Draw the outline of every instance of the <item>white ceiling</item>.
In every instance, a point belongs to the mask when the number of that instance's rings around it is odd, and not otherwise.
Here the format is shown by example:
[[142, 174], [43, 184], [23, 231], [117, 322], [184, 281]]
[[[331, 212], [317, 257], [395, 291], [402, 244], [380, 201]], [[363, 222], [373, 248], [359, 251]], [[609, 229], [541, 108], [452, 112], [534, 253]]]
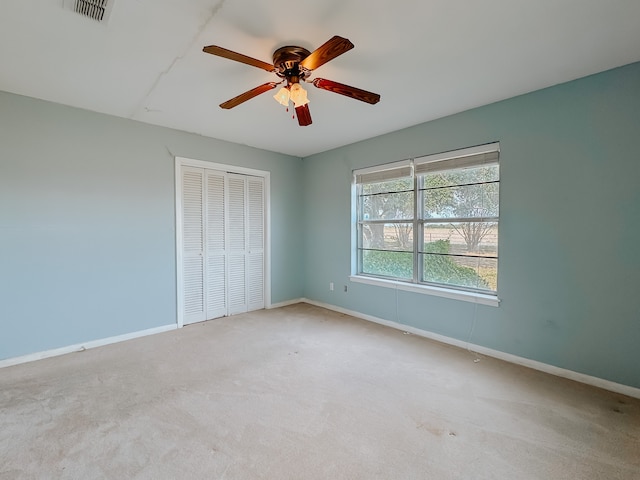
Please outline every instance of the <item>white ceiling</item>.
[[[417, 124], [440, 117], [640, 60], [640, 0], [295, 0], [115, 0], [107, 24], [100, 24], [62, 7], [66, 0], [1, 0], [0, 5], [0, 86], [1, 90], [302, 157]], [[312, 51], [335, 34], [350, 39], [355, 48], [317, 69], [315, 75], [381, 94], [378, 105], [370, 105], [308, 85], [312, 125], [302, 128], [267, 92], [231, 110], [219, 109], [218, 104], [265, 82], [278, 80], [273, 73], [201, 52], [203, 46], [215, 44], [270, 63], [273, 50], [284, 45], [299, 45]]]

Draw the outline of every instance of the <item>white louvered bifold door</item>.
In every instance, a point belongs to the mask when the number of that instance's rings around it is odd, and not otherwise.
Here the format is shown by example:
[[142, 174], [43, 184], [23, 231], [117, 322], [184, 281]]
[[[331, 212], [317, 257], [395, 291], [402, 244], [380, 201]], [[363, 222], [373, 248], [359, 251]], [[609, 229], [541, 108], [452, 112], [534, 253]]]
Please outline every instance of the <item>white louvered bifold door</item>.
[[228, 291], [228, 311], [229, 315], [248, 311], [246, 288], [247, 284], [247, 246], [246, 211], [246, 177], [241, 175], [228, 174], [227, 181], [228, 194], [227, 249], [227, 261], [228, 275], [227, 279]]
[[226, 274], [226, 246], [225, 223], [226, 213], [225, 174], [207, 169], [205, 175], [206, 182], [205, 186], [206, 206], [206, 249], [205, 264], [206, 270], [205, 294], [206, 304], [206, 320], [227, 315]]
[[247, 177], [248, 220], [247, 225], [248, 240], [247, 269], [247, 295], [248, 311], [264, 308], [265, 304], [264, 295], [264, 211], [265, 207], [264, 192], [264, 179], [259, 177]]
[[204, 169], [184, 167], [182, 171], [182, 249], [183, 323], [186, 324], [206, 320], [204, 285], [204, 260], [203, 256], [204, 238]]
[[264, 308], [265, 270], [264, 244], [265, 240], [265, 191], [264, 178], [193, 167], [182, 166], [182, 191], [182, 302], [183, 324], [187, 324], [258, 309]]

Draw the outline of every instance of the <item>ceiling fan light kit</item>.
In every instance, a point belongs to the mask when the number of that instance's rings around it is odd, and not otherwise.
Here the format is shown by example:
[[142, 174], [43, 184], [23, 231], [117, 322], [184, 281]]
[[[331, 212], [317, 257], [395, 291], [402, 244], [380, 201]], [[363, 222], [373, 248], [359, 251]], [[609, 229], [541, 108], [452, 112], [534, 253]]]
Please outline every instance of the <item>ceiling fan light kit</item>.
[[308, 103], [307, 93], [299, 82], [308, 82], [318, 88], [343, 95], [370, 104], [376, 104], [380, 99], [380, 95], [333, 81], [320, 78], [310, 79], [312, 72], [319, 67], [349, 50], [355, 46], [347, 39], [339, 36], [335, 36], [312, 52], [297, 46], [285, 46], [277, 49], [273, 55], [273, 64], [240, 54], [215, 45], [203, 47], [204, 52], [239, 62], [274, 73], [282, 80], [278, 82], [269, 82], [241, 94], [221, 104], [221, 108], [229, 109], [239, 105], [252, 98], [275, 88], [282, 83], [286, 83], [274, 96], [275, 100], [282, 105], [288, 107], [290, 102], [293, 102], [299, 125], [306, 126], [312, 124]]
[[284, 106], [288, 107], [290, 99], [290, 95], [289, 91], [286, 87], [282, 87], [274, 96], [274, 99], [279, 103]]

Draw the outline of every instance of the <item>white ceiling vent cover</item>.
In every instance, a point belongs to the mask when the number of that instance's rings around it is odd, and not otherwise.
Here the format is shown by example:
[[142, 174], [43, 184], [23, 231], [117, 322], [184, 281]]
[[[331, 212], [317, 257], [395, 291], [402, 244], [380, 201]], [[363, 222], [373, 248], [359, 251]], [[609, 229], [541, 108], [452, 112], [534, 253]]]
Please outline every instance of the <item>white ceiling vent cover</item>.
[[83, 16], [90, 18], [99, 22], [104, 23], [108, 20], [114, 0], [65, 0], [64, 3], [66, 8], [71, 10]]

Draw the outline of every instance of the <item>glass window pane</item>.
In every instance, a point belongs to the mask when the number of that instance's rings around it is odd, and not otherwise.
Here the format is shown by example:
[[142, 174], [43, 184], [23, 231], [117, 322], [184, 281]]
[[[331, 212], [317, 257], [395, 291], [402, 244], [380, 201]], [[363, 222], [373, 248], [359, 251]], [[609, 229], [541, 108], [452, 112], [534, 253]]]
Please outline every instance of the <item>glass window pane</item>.
[[447, 223], [437, 224], [425, 224], [423, 229], [424, 235], [424, 247], [422, 251], [426, 253], [449, 253], [451, 239], [456, 233], [452, 226]]
[[423, 262], [423, 281], [426, 282], [465, 287], [482, 290], [493, 291], [497, 291], [497, 260], [492, 258], [476, 257], [453, 256], [436, 254], [425, 254], [422, 256]]
[[365, 273], [409, 280], [413, 278], [413, 254], [404, 252], [368, 250], [362, 251], [362, 272]]
[[499, 169], [498, 165], [492, 165], [488, 166], [478, 167], [438, 172], [424, 175], [424, 187], [428, 188], [460, 185], [484, 182], [491, 182], [499, 180]]
[[424, 218], [462, 218], [485, 217], [497, 217], [499, 205], [498, 198], [498, 183], [493, 183], [447, 187], [423, 191], [423, 206]]
[[[415, 194], [413, 177], [358, 184], [358, 244], [362, 273], [412, 282], [414, 271], [413, 262], [418, 254], [423, 277], [417, 281], [489, 292], [497, 291], [498, 236], [498, 222], [481, 222], [477, 219], [499, 217], [499, 165], [485, 165], [419, 174], [417, 181], [418, 190]], [[419, 242], [414, 244], [413, 220], [416, 210], [422, 215]], [[363, 181], [378, 180], [385, 175], [358, 177]]]
[[374, 220], [383, 219], [387, 220], [396, 219], [412, 219], [414, 212], [413, 201], [414, 195], [413, 191], [409, 192], [390, 193], [362, 196], [362, 220]]
[[423, 253], [444, 253], [456, 255], [472, 255], [494, 257], [498, 257], [498, 222], [456, 222], [450, 223], [424, 224], [424, 246]]
[[489, 290], [497, 291], [497, 269], [498, 260], [490, 258], [478, 258], [478, 274], [489, 287]]
[[363, 195], [379, 193], [392, 192], [405, 191], [413, 189], [413, 178], [406, 178], [398, 179], [375, 183], [362, 184], [362, 193]]
[[413, 252], [413, 223], [389, 223], [385, 224], [379, 223], [364, 223], [362, 226], [362, 241], [361, 246], [364, 248]]

